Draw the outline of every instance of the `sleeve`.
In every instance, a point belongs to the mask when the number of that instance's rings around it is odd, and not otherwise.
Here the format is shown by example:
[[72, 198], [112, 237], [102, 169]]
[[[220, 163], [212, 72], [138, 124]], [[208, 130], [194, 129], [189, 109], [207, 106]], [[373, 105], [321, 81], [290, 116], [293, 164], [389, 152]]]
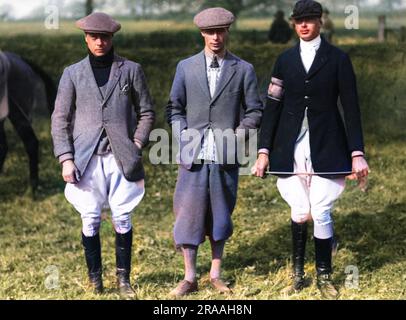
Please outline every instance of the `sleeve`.
[[359, 103], [357, 89], [356, 78], [351, 61], [348, 54], [344, 54], [340, 60], [338, 77], [339, 89], [339, 93], [344, 113], [344, 119], [346, 127], [348, 148], [350, 153], [354, 151], [360, 151], [364, 152], [364, 146]]
[[283, 96], [284, 92], [283, 81], [283, 74], [281, 66], [281, 59], [279, 56], [275, 64], [272, 73], [271, 82], [268, 89], [268, 93], [266, 99], [265, 107], [261, 122], [259, 139], [258, 148], [262, 153], [266, 153], [265, 149], [271, 151], [275, 133], [277, 128], [280, 116], [281, 110], [283, 106]]
[[244, 88], [242, 106], [243, 104], [244, 114], [236, 130], [245, 130], [245, 137], [249, 137], [249, 129], [255, 129], [259, 128], [261, 118], [263, 110], [263, 104], [260, 98], [258, 90], [257, 79], [256, 74], [254, 68], [251, 64], [248, 64], [247, 69], [245, 73], [244, 80]]
[[186, 117], [186, 108], [187, 100], [186, 95], [185, 76], [182, 64], [180, 61], [177, 66], [175, 75], [170, 93], [170, 96], [166, 108], [166, 119], [168, 124], [172, 127], [173, 133], [178, 140], [179, 140], [181, 132], [188, 127]]
[[57, 95], [55, 102], [55, 107], [51, 117], [51, 131], [54, 148], [54, 155], [58, 158], [64, 154], [70, 154], [73, 159], [74, 153], [72, 134], [72, 119], [74, 112], [76, 96], [75, 88], [70, 75], [69, 68], [66, 68], [63, 73], [59, 83]]
[[141, 66], [137, 64], [137, 68], [133, 77], [133, 84], [132, 89], [136, 92], [132, 92], [136, 97], [134, 105], [137, 116], [138, 121], [136, 130], [134, 134], [134, 141], [137, 141], [143, 148], [147, 145], [149, 141], [149, 135], [153, 127], [155, 120], [155, 113], [153, 109], [153, 103], [150, 94], [145, 75]]

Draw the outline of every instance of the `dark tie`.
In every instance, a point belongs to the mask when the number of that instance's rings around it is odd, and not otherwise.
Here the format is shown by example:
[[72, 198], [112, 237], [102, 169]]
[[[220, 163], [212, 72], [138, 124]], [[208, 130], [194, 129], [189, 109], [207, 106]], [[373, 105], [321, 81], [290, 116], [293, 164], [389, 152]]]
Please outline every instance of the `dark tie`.
[[219, 68], [218, 59], [217, 61], [217, 56], [214, 56], [210, 66], [210, 68]]

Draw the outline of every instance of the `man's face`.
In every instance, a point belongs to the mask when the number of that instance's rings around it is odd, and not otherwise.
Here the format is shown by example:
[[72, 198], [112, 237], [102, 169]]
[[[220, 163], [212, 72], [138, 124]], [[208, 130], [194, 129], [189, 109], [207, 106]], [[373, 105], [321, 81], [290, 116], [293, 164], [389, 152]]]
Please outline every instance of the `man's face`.
[[294, 21], [295, 29], [297, 34], [302, 40], [306, 41], [310, 41], [317, 37], [320, 33], [321, 25], [321, 21], [319, 18], [315, 17], [308, 17], [310, 18], [294, 19]]
[[102, 56], [108, 53], [110, 50], [112, 46], [112, 40], [113, 36], [112, 34], [92, 33], [86, 33], [85, 38], [85, 40], [90, 51], [94, 56]]
[[216, 29], [210, 29], [202, 30], [201, 33], [205, 41], [205, 47], [210, 51], [215, 54], [221, 53], [224, 50], [226, 41], [228, 36], [228, 29], [226, 28], [220, 28]]

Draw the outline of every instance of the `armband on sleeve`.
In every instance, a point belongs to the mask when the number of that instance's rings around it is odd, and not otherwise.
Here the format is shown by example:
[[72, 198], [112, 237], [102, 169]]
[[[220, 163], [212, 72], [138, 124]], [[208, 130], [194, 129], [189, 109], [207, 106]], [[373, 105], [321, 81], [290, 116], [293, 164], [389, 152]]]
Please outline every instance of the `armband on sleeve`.
[[283, 80], [277, 79], [279, 78], [272, 77], [271, 80], [271, 82], [268, 89], [268, 97], [275, 100], [280, 101], [282, 100], [284, 92], [283, 85]]

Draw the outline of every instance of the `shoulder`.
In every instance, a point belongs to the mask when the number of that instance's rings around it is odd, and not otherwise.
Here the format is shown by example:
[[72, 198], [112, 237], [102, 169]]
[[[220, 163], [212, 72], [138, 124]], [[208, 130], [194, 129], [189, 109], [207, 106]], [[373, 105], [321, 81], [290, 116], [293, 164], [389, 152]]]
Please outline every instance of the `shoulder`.
[[294, 46], [284, 50], [277, 58], [276, 61], [278, 63], [289, 63], [290, 60], [291, 62], [292, 56], [293, 56], [297, 54], [298, 50], [297, 45]]
[[346, 59], [344, 60], [349, 59], [349, 57], [348, 53], [341, 49], [333, 45], [329, 45], [330, 47], [330, 49], [331, 55], [335, 56], [341, 60]]
[[181, 60], [178, 62], [178, 66], [187, 66], [193, 64], [195, 64], [201, 60], [205, 59], [204, 58], [204, 56], [202, 52], [200, 52], [198, 53]]
[[67, 71], [71, 73], [75, 73], [74, 72], [83, 70], [84, 65], [87, 63], [88, 63], [88, 56], [86, 56], [86, 57], [79, 61], [70, 65], [65, 68], [65, 71]]
[[226, 58], [231, 60], [238, 65], [239, 69], [245, 70], [246, 71], [250, 71], [254, 70], [254, 68], [252, 64], [236, 55], [228, 51], [227, 54]]
[[119, 63], [119, 66], [123, 68], [131, 71], [135, 71], [142, 70], [142, 68], [141, 64], [135, 61], [127, 59], [127, 58], [119, 56], [120, 55], [115, 55], [114, 62]]

